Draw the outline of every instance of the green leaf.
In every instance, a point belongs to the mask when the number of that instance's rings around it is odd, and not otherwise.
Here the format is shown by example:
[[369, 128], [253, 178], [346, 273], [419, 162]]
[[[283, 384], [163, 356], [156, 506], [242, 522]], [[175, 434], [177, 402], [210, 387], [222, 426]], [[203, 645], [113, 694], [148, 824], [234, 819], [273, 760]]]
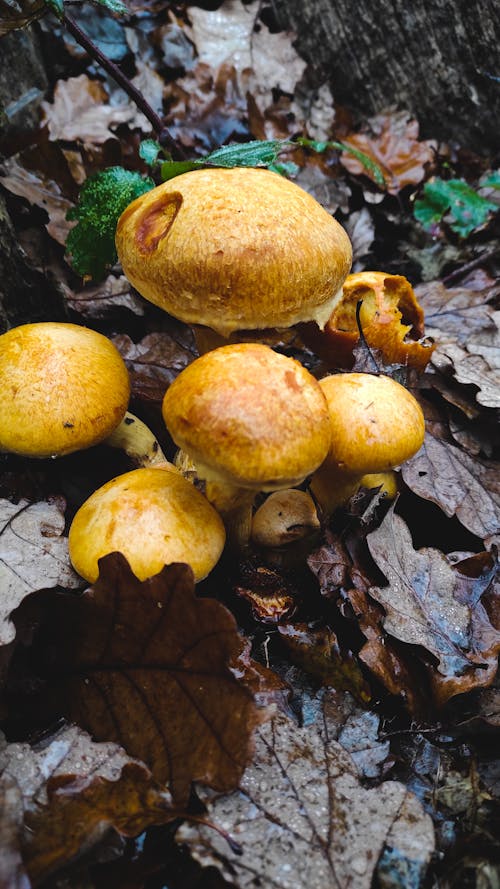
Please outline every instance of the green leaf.
[[276, 161], [281, 150], [295, 144], [288, 141], [279, 140], [263, 141], [258, 140], [245, 143], [237, 143], [225, 146], [212, 152], [203, 159], [203, 164], [211, 166], [226, 167], [233, 167], [240, 166], [247, 167], [268, 166]]
[[118, 220], [121, 214], [133, 200], [154, 187], [154, 183], [151, 179], [142, 177], [139, 173], [128, 171], [121, 167], [111, 167], [87, 179], [81, 189], [77, 206], [68, 212], [67, 218], [79, 220], [77, 226], [70, 231], [66, 244], [67, 251], [72, 257], [72, 266], [81, 276], [99, 279], [103, 277], [107, 267], [116, 263], [115, 233]]
[[468, 183], [461, 179], [442, 180], [437, 178], [431, 180], [424, 185], [423, 197], [415, 202], [414, 213], [417, 220], [428, 230], [442, 222], [444, 216], [449, 213], [451, 218], [450, 228], [464, 239], [475, 230], [486, 224], [491, 213], [498, 210], [497, 205], [478, 194]]
[[158, 155], [163, 151], [161, 146], [155, 139], [148, 139], [141, 141], [139, 147], [139, 155], [149, 166], [154, 167], [158, 162]]
[[287, 162], [281, 162], [277, 162], [269, 165], [268, 169], [281, 175], [289, 177], [296, 175], [299, 172], [300, 168], [297, 164], [291, 161]]
[[95, 5], [99, 5], [105, 8], [109, 11], [114, 13], [123, 14], [129, 14], [129, 11], [126, 5], [120, 0], [91, 0]]
[[64, 12], [64, 0], [45, 0], [46, 7], [47, 6], [60, 20], [63, 16]]
[[500, 189], [500, 170], [497, 170], [488, 175], [485, 179], [482, 179], [480, 183], [482, 187], [488, 187], [498, 189]]
[[165, 161], [161, 166], [161, 175], [162, 181], [166, 181], [190, 171], [204, 167], [204, 161]]

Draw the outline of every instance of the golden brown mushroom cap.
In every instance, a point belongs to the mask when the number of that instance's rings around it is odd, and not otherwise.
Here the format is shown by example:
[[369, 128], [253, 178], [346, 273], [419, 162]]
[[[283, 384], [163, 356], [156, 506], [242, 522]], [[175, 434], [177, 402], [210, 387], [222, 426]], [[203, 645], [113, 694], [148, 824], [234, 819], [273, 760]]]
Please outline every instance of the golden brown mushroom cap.
[[214, 567], [221, 555], [225, 541], [225, 532], [222, 520], [203, 495], [174, 468], [164, 464], [162, 468], [147, 468], [131, 471], [112, 480], [93, 493], [77, 512], [70, 529], [69, 538], [69, 554], [75, 570], [88, 581], [94, 582], [98, 575], [98, 559], [111, 552], [120, 551], [125, 555], [134, 574], [141, 580], [156, 575], [167, 563], [184, 562], [192, 567], [196, 581], [203, 579]]
[[274, 490], [297, 485], [321, 464], [327, 454], [330, 441], [330, 424], [328, 408], [319, 384], [306, 369], [296, 361], [275, 352], [266, 345], [248, 343], [221, 347], [200, 357], [181, 372], [166, 392], [162, 406], [164, 420], [175, 443], [193, 459], [200, 477], [257, 490]]
[[195, 170], [174, 178], [136, 199], [120, 217], [116, 234], [117, 251], [126, 277], [145, 298], [184, 322], [208, 326], [224, 336], [241, 329], [286, 328], [302, 321], [316, 320], [323, 328], [331, 313], [351, 264], [352, 252], [349, 238], [341, 226], [305, 191], [280, 175], [267, 170], [251, 168]]
[[399, 465], [416, 453], [423, 443], [425, 430], [424, 417], [420, 406], [412, 394], [400, 384], [389, 377], [358, 373], [347, 373], [328, 376], [321, 380], [320, 384], [329, 405], [332, 430], [332, 441], [327, 460], [346, 473], [359, 474], [382, 472]]
[[104, 336], [90, 329], [69, 323], [42, 322], [15, 327], [0, 337], [0, 449], [31, 457], [58, 456], [89, 447], [103, 440], [118, 426], [126, 411], [130, 394], [130, 383], [127, 368], [116, 347]]

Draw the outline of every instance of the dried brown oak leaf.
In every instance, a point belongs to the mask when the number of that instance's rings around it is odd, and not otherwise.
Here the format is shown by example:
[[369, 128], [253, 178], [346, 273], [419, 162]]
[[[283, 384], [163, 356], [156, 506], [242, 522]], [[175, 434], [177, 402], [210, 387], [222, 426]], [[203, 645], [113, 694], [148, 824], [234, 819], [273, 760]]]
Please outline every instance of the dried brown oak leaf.
[[217, 600], [196, 598], [192, 571], [186, 564], [167, 565], [159, 574], [142, 583], [134, 576], [123, 554], [114, 553], [100, 560], [100, 575], [94, 586], [79, 597], [46, 595], [37, 643], [38, 667], [47, 682], [47, 704], [101, 740], [114, 740], [148, 765], [157, 781], [168, 782], [174, 799], [183, 804], [188, 798], [191, 782], [197, 780], [224, 791], [235, 788], [248, 762], [251, 732], [262, 717], [247, 686], [235, 678], [230, 666], [236, 666], [243, 646], [233, 617]]
[[434, 502], [449, 517], [455, 515], [462, 525], [487, 544], [499, 536], [500, 530], [500, 477], [499, 466], [497, 462], [472, 458], [461, 449], [428, 430], [423, 445], [417, 454], [403, 465], [401, 470], [404, 481], [412, 491], [420, 497]]
[[85, 287], [77, 291], [68, 290], [66, 300], [69, 308], [86, 318], [95, 319], [103, 318], [111, 312], [125, 309], [139, 316], [144, 315], [145, 309], [145, 302], [134, 292], [132, 287], [123, 275], [116, 277], [110, 274], [104, 281], [96, 285]]
[[467, 578], [451, 565], [439, 550], [428, 548], [414, 550], [410, 533], [403, 519], [395, 514], [392, 507], [379, 528], [367, 536], [367, 541], [372, 557], [388, 581], [388, 586], [372, 586], [368, 592], [385, 610], [383, 625], [387, 633], [409, 645], [418, 646], [431, 654], [431, 680], [437, 704], [442, 704], [454, 695], [490, 684], [495, 676], [500, 648], [500, 634], [491, 624], [480, 598], [492, 584], [492, 574], [488, 570], [476, 579]]
[[302, 729], [282, 714], [257, 731], [255, 760], [244, 774], [239, 791], [228, 796], [205, 795], [210, 819], [220, 824], [241, 844], [242, 854], [236, 857], [218, 836], [202, 827], [182, 826], [177, 837], [187, 844], [196, 858], [204, 865], [213, 864], [239, 889], [261, 885], [269, 889], [370, 889], [380, 855], [386, 845], [395, 849], [401, 858], [410, 860], [414, 870], [423, 876], [434, 845], [432, 822], [415, 796], [400, 782], [388, 781], [368, 790], [361, 785], [353, 760], [335, 739], [337, 728], [323, 711], [322, 719]]
[[68, 234], [73, 225], [66, 217], [67, 213], [73, 206], [72, 202], [64, 196], [58, 183], [44, 173], [28, 169], [14, 157], [3, 160], [0, 175], [0, 182], [2, 186], [12, 193], [27, 200], [30, 204], [45, 210], [49, 217], [46, 227], [50, 236], [60, 244], [65, 245]]
[[100, 81], [92, 80], [84, 73], [79, 76], [57, 81], [52, 102], [43, 102], [44, 121], [48, 126], [51, 141], [79, 141], [94, 144], [101, 144], [113, 136], [111, 128], [132, 120], [136, 112], [135, 106], [130, 105], [114, 106], [107, 104], [108, 96]]
[[113, 341], [119, 350], [127, 365], [130, 375], [133, 395], [146, 401], [161, 402], [167, 388], [180, 371], [196, 357], [195, 347], [189, 330], [173, 321], [172, 332], [157, 332], [146, 335], [140, 342], [134, 343], [125, 333], [114, 337]]
[[[32, 881], [37, 883], [99, 842], [110, 828], [125, 836], [136, 836], [150, 825], [169, 822], [179, 815], [167, 791], [155, 782], [149, 770], [142, 764], [129, 758], [123, 749], [112, 743], [96, 743], [83, 731], [75, 726], [65, 726], [54, 735], [32, 747], [26, 743], [7, 744], [0, 739], [0, 792], [6, 793], [6, 813], [16, 814], [17, 824], [17, 843], [11, 847], [24, 864]], [[16, 861], [11, 857], [6, 885], [15, 887]], [[7, 869], [7, 863], [2, 855], [3, 868]]]
[[14, 504], [7, 500], [0, 499], [0, 645], [5, 645], [12, 641], [15, 635], [15, 628], [9, 616], [29, 593], [42, 589], [56, 587], [77, 588], [82, 586], [82, 581], [71, 567], [68, 554], [67, 540], [63, 535], [65, 523], [64, 517], [57, 505], [44, 502], [30, 503], [24, 500]]
[[475, 396], [477, 402], [484, 407], [500, 408], [500, 312], [494, 309], [500, 290], [499, 284], [490, 284], [480, 289], [468, 287], [446, 288], [438, 280], [418, 286], [415, 291], [426, 313], [426, 332], [436, 340], [436, 347], [431, 360], [432, 367], [444, 377], [450, 377], [463, 386], [472, 386], [476, 389]]
[[[419, 126], [417, 121], [410, 118], [406, 111], [379, 114], [368, 121], [369, 131], [350, 134], [342, 140], [346, 143], [371, 158], [381, 169], [386, 181], [386, 190], [392, 194], [397, 194], [404, 186], [420, 184], [425, 174], [425, 165], [432, 162], [436, 143], [431, 141], [419, 141]], [[344, 151], [341, 156], [341, 163], [354, 175], [364, 174], [373, 178], [373, 174], [364, 167], [358, 159]]]

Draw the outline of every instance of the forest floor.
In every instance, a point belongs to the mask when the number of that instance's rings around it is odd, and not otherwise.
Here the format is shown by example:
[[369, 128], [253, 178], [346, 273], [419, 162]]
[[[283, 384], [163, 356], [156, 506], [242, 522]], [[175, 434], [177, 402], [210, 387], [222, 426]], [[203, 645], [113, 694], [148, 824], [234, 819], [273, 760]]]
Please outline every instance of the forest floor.
[[[418, 124], [401, 108], [361, 121], [336, 104], [328, 85], [319, 85], [293, 48], [293, 36], [275, 28], [271, 3], [230, 0], [205, 10], [196, 4], [130, 1], [125, 19], [86, 5], [71, 12], [97, 45], [132, 78], [189, 158], [202, 158], [225, 143], [306, 138], [310, 143], [285, 147], [278, 168], [315, 197], [345, 227], [353, 245], [353, 272], [376, 271], [409, 279], [426, 319], [424, 330], [410, 311], [408, 337], [391, 356], [372, 349], [361, 339], [343, 368], [300, 333], [279, 342], [277, 349], [301, 361], [318, 377], [337, 369], [385, 373], [409, 386], [425, 412], [425, 446], [397, 472], [398, 497], [390, 503], [378, 489], [362, 489], [307, 539], [271, 551], [253, 544], [240, 559], [229, 551], [195, 593], [190, 571], [178, 565], [141, 584], [118, 554], [105, 558], [92, 593], [70, 567], [67, 532], [78, 507], [100, 485], [133, 465], [105, 445], [50, 461], [3, 454], [0, 461], [0, 653], [4, 739], [0, 748], [1, 837], [0, 885], [9, 889], [41, 885], [57, 889], [215, 889], [220, 886], [337, 889], [497, 889], [500, 885], [500, 689], [497, 672], [500, 643], [500, 596], [497, 553], [500, 525], [499, 427], [499, 160], [419, 136]], [[161, 401], [171, 381], [198, 355], [190, 328], [141, 299], [115, 262], [100, 280], [81, 280], [64, 245], [74, 223], [66, 219], [86, 178], [115, 164], [159, 180], [161, 168], [144, 162], [139, 145], [156, 134], [128, 96], [84, 52], [52, 16], [35, 23], [49, 83], [35, 128], [11, 130], [2, 143], [0, 183], [26, 263], [61, 301], [61, 319], [90, 327], [110, 337], [126, 361], [132, 384], [131, 410], [151, 427], [169, 460], [176, 452], [161, 419]], [[198, 661], [183, 661], [189, 647], [196, 648]], [[225, 646], [210, 642], [220, 632]]]

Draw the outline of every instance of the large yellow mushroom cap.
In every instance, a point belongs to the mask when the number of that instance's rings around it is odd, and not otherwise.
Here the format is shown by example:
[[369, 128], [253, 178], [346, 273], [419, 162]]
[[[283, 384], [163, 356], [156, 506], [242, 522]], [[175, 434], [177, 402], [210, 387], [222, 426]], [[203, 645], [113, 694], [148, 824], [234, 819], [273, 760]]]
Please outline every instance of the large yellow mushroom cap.
[[0, 449], [31, 457], [58, 456], [89, 447], [102, 441], [118, 426], [126, 411], [130, 395], [130, 383], [127, 368], [117, 349], [105, 336], [90, 329], [69, 323], [42, 322], [15, 327], [0, 337]]
[[174, 468], [165, 467], [138, 469], [115, 478], [94, 492], [76, 513], [69, 534], [69, 554], [75, 570], [88, 581], [93, 582], [98, 578], [98, 560], [109, 553], [119, 551], [125, 555], [133, 572], [141, 581], [156, 574], [167, 564], [182, 562], [190, 565], [197, 581], [203, 579], [212, 569], [220, 558], [225, 542], [225, 532], [222, 520], [203, 495]]
[[180, 373], [166, 392], [162, 406], [164, 420], [175, 443], [192, 458], [199, 474], [206, 479], [257, 490], [275, 490], [297, 485], [321, 464], [326, 456], [330, 442], [330, 421], [326, 401], [319, 384], [299, 362], [275, 352], [266, 345], [248, 343], [221, 347], [200, 357]]
[[144, 297], [184, 322], [207, 326], [226, 337], [234, 331], [243, 329], [286, 328], [300, 322], [314, 320], [323, 328], [339, 297], [339, 290], [351, 266], [352, 252], [347, 233], [318, 202], [297, 185], [271, 171], [252, 168], [208, 169], [189, 172], [163, 184], [135, 200], [122, 214], [116, 231], [116, 246], [125, 275]]
[[334, 465], [342, 472], [359, 475], [382, 472], [399, 465], [416, 453], [423, 443], [425, 431], [424, 416], [419, 404], [411, 393], [390, 377], [359, 373], [334, 374], [322, 379], [320, 384], [329, 405], [332, 431], [332, 441], [327, 460], [328, 464]]

